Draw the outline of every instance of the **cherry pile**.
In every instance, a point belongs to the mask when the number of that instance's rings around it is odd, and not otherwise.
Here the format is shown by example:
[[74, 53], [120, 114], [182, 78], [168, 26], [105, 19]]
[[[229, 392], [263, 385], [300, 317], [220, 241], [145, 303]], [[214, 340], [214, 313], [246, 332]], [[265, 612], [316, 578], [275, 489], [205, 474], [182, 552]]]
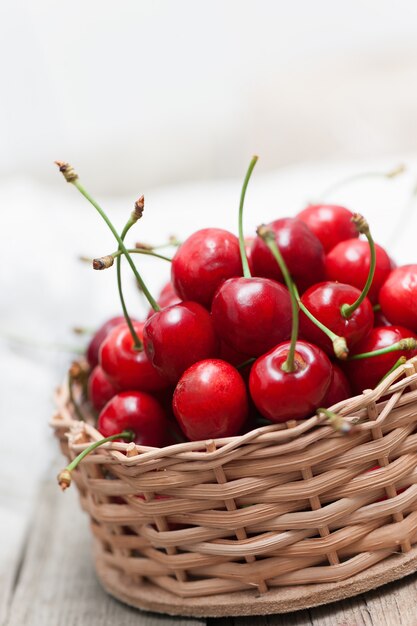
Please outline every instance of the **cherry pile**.
[[[97, 415], [96, 427], [106, 439], [129, 438], [145, 446], [162, 446], [184, 441], [233, 436], [266, 424], [304, 419], [320, 410], [331, 418], [328, 408], [349, 397], [374, 387], [401, 363], [417, 354], [417, 264], [396, 267], [386, 250], [374, 242], [366, 219], [339, 205], [312, 204], [293, 217], [279, 218], [259, 228], [245, 240], [243, 232], [243, 208], [247, 185], [256, 162], [253, 157], [244, 181], [239, 206], [238, 235], [216, 227], [198, 230], [179, 245], [171, 261], [171, 279], [155, 300], [148, 290], [132, 257], [137, 253], [163, 257], [145, 245], [130, 250], [123, 244], [127, 232], [142, 216], [144, 202], [141, 198], [120, 235], [104, 212], [82, 186], [70, 165], [58, 162], [61, 172], [93, 205], [114, 234], [118, 248], [113, 254], [93, 260], [95, 269], [109, 268], [115, 261], [123, 316], [109, 319], [93, 336], [85, 353], [90, 368], [86, 387], [88, 399]], [[122, 258], [127, 261], [151, 306], [147, 319], [137, 320], [129, 315], [123, 293], [120, 270]]]

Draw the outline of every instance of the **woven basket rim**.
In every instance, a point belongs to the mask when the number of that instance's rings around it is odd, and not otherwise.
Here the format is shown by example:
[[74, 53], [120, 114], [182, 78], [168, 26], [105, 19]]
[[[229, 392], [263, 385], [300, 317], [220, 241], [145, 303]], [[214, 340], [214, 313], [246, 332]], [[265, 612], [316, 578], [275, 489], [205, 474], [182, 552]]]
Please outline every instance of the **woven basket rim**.
[[[125, 454], [131, 444], [124, 442], [111, 442], [100, 446], [99, 454], [110, 454], [125, 465], [135, 465], [164, 458], [174, 457], [178, 460], [215, 460], [243, 445], [276, 443], [283, 443], [297, 439], [314, 429], [320, 429], [320, 439], [327, 436], [340, 438], [348, 435], [337, 433], [328, 423], [324, 415], [316, 415], [306, 419], [266, 425], [259, 427], [241, 435], [173, 444], [160, 448], [134, 444], [136, 453], [133, 457]], [[355, 426], [355, 430], [369, 430], [383, 423], [393, 407], [396, 406], [404, 388], [410, 386], [417, 387], [417, 357], [413, 357], [394, 371], [373, 390], [365, 390], [362, 394], [350, 397], [328, 408]], [[55, 429], [62, 427], [69, 429], [68, 437], [73, 449], [80, 452], [92, 442], [102, 439], [102, 434], [91, 424], [74, 419], [68, 408], [68, 385], [64, 384], [56, 389], [55, 400], [58, 410], [49, 423]], [[374, 404], [389, 393], [390, 398], [377, 404], [383, 409], [376, 420], [369, 420], [366, 409], [368, 405]], [[82, 433], [88, 435], [89, 441], [78, 442]], [[415, 397], [408, 398], [407, 405], [417, 398], [417, 389]]]

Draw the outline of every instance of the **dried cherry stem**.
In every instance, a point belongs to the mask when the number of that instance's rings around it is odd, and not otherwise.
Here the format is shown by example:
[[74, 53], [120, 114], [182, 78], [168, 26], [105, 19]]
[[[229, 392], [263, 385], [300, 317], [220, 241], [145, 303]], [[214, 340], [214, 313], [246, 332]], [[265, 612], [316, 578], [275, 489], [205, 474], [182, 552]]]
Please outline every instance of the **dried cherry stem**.
[[297, 293], [295, 285], [291, 277], [286, 264], [276, 243], [275, 238], [275, 233], [265, 225], [262, 225], [257, 228], [257, 234], [261, 237], [272, 253], [280, 268], [290, 295], [292, 311], [292, 327], [290, 343], [290, 347], [287, 358], [281, 367], [285, 372], [290, 373], [296, 371], [295, 358], [296, 343], [298, 338], [299, 322], [299, 304], [297, 298]]
[[398, 166], [386, 172], [364, 172], [353, 175], [343, 179], [331, 185], [320, 194], [319, 201], [322, 201], [326, 199], [341, 188], [357, 182], [363, 180], [375, 178], [380, 179], [392, 179], [403, 173], [406, 169], [405, 164], [399, 164]]
[[[85, 259], [92, 263], [93, 269], [98, 270], [102, 270], [107, 269], [113, 265], [115, 260], [123, 255], [123, 250], [117, 250], [110, 254], [99, 257], [92, 259]], [[129, 254], [139, 254], [151, 256], [157, 258], [164, 260], [168, 262], [172, 262], [171, 258], [161, 254], [157, 253], [152, 250], [142, 249], [136, 249], [138, 248], [131, 249], [127, 248]]]
[[155, 245], [150, 244], [143, 242], [136, 242], [135, 245], [136, 248], [151, 251], [162, 249], [170, 247], [179, 247], [182, 243], [175, 235], [171, 235], [166, 243]]
[[412, 337], [408, 337], [410, 338], [405, 338], [389, 346], [374, 351], [357, 354], [350, 357], [349, 356], [349, 360], [359, 360], [374, 357], [391, 353], [397, 351], [403, 351], [413, 350], [417, 349], [417, 340]]
[[117, 241], [121, 250], [125, 256], [138, 282], [150, 305], [155, 311], [159, 311], [160, 307], [152, 296], [147, 288], [119, 234], [105, 212], [100, 206], [90, 195], [81, 184], [78, 179], [78, 175], [70, 164], [60, 161], [56, 161], [60, 171], [63, 174], [66, 181], [73, 184], [84, 197], [88, 200], [101, 216]]
[[352, 221], [356, 226], [359, 233], [365, 235], [368, 241], [370, 249], [370, 265], [367, 280], [360, 295], [354, 303], [350, 305], [344, 303], [341, 307], [341, 313], [347, 320], [361, 304], [368, 294], [371, 287], [375, 272], [376, 262], [376, 253], [375, 246], [369, 227], [367, 220], [361, 214], [355, 213], [352, 218]]
[[329, 338], [332, 343], [333, 349], [336, 357], [341, 360], [346, 360], [348, 356], [349, 352], [345, 338], [336, 334], [327, 327], [316, 318], [306, 307], [301, 300], [296, 286], [294, 286], [297, 299], [299, 307], [303, 312], [310, 320], [314, 324]]
[[129, 441], [133, 441], [135, 435], [133, 431], [127, 430], [102, 439], [93, 443], [84, 450], [64, 469], [57, 476], [58, 483], [62, 490], [64, 491], [71, 485], [72, 479], [71, 473], [86, 456], [100, 446], [106, 443], [111, 442], [117, 439], [126, 439]]
[[343, 433], [341, 434], [346, 434], [350, 433], [353, 429], [351, 423], [346, 420], [341, 416], [325, 408], [318, 408], [317, 411], [317, 415], [324, 415], [327, 419], [332, 427], [337, 431]]
[[395, 363], [386, 373], [381, 379], [378, 383], [378, 385], [386, 379], [390, 374], [394, 372], [397, 368], [406, 363], [407, 359], [403, 354]]
[[240, 254], [242, 263], [243, 271], [243, 276], [246, 278], [251, 278], [251, 274], [247, 257], [244, 238], [243, 227], [243, 209], [246, 192], [249, 181], [254, 168], [258, 160], [258, 156], [254, 155], [252, 158], [247, 171], [243, 184], [241, 192], [239, 207], [238, 227], [239, 233], [239, 242]]

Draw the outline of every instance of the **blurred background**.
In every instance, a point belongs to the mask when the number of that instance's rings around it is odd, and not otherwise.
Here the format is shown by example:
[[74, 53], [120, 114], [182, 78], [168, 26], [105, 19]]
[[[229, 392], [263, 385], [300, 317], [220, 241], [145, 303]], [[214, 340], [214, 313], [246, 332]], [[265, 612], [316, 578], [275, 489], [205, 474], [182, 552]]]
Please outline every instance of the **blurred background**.
[[[417, 261], [414, 192], [417, 178], [417, 3], [413, 0], [353, 0], [343, 3], [326, 0], [259, 1], [123, 0], [117, 3], [95, 0], [60, 3], [50, 0], [1, 0], [0, 7], [0, 226], [2, 261], [0, 265], [0, 385], [0, 535], [7, 528], [9, 540], [2, 541], [3, 564], [14, 557], [37, 492], [37, 482], [57, 451], [47, 424], [53, 409], [53, 388], [60, 383], [73, 356], [71, 347], [80, 348], [84, 341], [70, 332], [74, 325], [93, 327], [119, 311], [114, 271], [97, 273], [78, 260], [78, 255], [99, 256], [113, 251], [114, 242], [92, 207], [59, 174], [52, 162], [58, 158], [73, 163], [87, 189], [107, 208], [119, 229], [123, 226], [138, 195], [146, 196], [145, 214], [131, 238], [162, 244], [171, 233], [183, 238], [195, 229], [213, 225], [236, 230], [237, 207], [242, 179], [252, 153], [261, 155], [247, 195], [245, 222], [249, 233], [260, 222], [294, 214], [337, 180], [361, 172], [383, 173], [404, 162], [408, 171], [393, 180], [375, 176], [340, 189], [330, 198], [368, 216], [378, 242], [387, 246], [398, 262]], [[146, 259], [140, 265], [154, 293], [169, 277], [169, 266]], [[147, 311], [126, 270], [125, 281], [130, 309], [138, 318]]]

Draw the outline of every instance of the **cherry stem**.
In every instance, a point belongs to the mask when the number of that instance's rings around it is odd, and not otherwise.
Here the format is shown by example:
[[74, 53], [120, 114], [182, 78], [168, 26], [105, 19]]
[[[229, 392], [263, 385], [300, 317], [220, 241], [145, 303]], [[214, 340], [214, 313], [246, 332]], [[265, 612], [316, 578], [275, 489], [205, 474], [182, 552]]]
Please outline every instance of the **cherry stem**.
[[415, 350], [417, 347], [417, 340], [412, 337], [408, 337], [410, 338], [405, 338], [389, 346], [374, 351], [357, 354], [350, 357], [349, 360], [359, 360], [374, 357], [391, 353], [397, 351], [405, 350], [406, 351], [411, 350]]
[[292, 329], [291, 334], [290, 347], [287, 358], [281, 367], [283, 371], [290, 373], [296, 371], [295, 358], [296, 343], [298, 338], [299, 322], [299, 305], [297, 297], [297, 293], [295, 285], [291, 277], [286, 264], [278, 247], [275, 240], [275, 233], [264, 224], [257, 229], [257, 234], [261, 237], [272, 253], [280, 268], [290, 295], [292, 311]]
[[381, 383], [392, 373], [400, 366], [405, 364], [407, 360], [407, 359], [403, 354], [395, 363], [386, 373], [381, 379], [378, 384], [378, 385]]
[[126, 430], [119, 433], [102, 439], [93, 443], [84, 450], [76, 457], [71, 462], [67, 467], [58, 474], [57, 479], [59, 485], [64, 492], [71, 484], [71, 473], [85, 457], [97, 448], [106, 443], [111, 442], [117, 439], [126, 439], [133, 442], [135, 436], [134, 431]]
[[391, 170], [386, 172], [364, 172], [350, 176], [335, 183], [330, 186], [321, 193], [319, 197], [320, 201], [326, 199], [341, 188], [361, 180], [374, 178], [391, 179], [396, 177], [404, 172], [406, 168], [403, 164], [401, 164]]
[[256, 358], [252, 357], [250, 358], [249, 358], [238, 365], [236, 367], [237, 370], [241, 370], [245, 368], [246, 366], [250, 365], [256, 361]]
[[80, 183], [77, 175], [72, 166], [67, 163], [56, 161], [56, 163], [67, 182], [72, 183], [78, 190], [92, 205], [97, 211], [105, 222], [117, 241], [121, 250], [125, 256], [139, 284], [151, 307], [156, 311], [160, 310], [159, 306], [148, 290], [119, 234], [110, 220], [104, 211], [100, 206], [90, 195]]
[[243, 271], [243, 276], [246, 278], [251, 278], [251, 274], [245, 247], [244, 235], [243, 230], [243, 209], [246, 192], [249, 181], [254, 168], [258, 160], [258, 156], [253, 156], [248, 168], [243, 184], [241, 192], [239, 208], [238, 228], [239, 230], [239, 242], [240, 254], [242, 263]]
[[360, 295], [354, 303], [350, 305], [344, 303], [341, 307], [341, 313], [347, 320], [362, 303], [368, 294], [372, 284], [375, 272], [376, 262], [376, 255], [375, 244], [369, 229], [368, 222], [359, 214], [357, 213], [352, 216], [352, 221], [356, 226], [359, 233], [365, 235], [368, 241], [370, 249], [370, 265], [367, 280]]
[[381, 306], [380, 304], [377, 304], [373, 305], [373, 310], [374, 312], [378, 312], [381, 311]]
[[[126, 306], [123, 292], [121, 276], [121, 258], [120, 254], [117, 258], [116, 263], [117, 283], [120, 300], [124, 316], [133, 340], [133, 350], [140, 351], [143, 349], [143, 344], [136, 332]], [[131, 216], [126, 224], [121, 234], [121, 240], [124, 241], [127, 233], [137, 220], [133, 220]], [[119, 250], [121, 253], [120, 244], [119, 246]]]
[[317, 415], [321, 414], [325, 416], [331, 425], [335, 430], [344, 434], [349, 434], [352, 430], [352, 425], [346, 420], [341, 416], [325, 408], [318, 408], [317, 411]]
[[349, 352], [345, 338], [337, 335], [317, 319], [306, 307], [301, 301], [296, 285], [295, 287], [295, 291], [299, 307], [308, 318], [329, 338], [332, 343], [334, 352], [337, 358], [341, 360], [345, 360], [348, 356]]
[[[94, 259], [93, 260], [93, 266], [95, 270], [102, 269], [106, 269], [110, 266], [105, 263], [101, 263], [102, 259], [107, 259], [107, 257], [111, 257], [114, 260], [123, 255], [123, 250], [115, 251], [108, 255]], [[151, 256], [157, 258], [164, 260], [168, 262], [172, 262], [171, 258], [161, 254], [157, 253], [152, 250], [133, 248], [135, 249], [128, 249], [129, 254], [139, 254]]]

